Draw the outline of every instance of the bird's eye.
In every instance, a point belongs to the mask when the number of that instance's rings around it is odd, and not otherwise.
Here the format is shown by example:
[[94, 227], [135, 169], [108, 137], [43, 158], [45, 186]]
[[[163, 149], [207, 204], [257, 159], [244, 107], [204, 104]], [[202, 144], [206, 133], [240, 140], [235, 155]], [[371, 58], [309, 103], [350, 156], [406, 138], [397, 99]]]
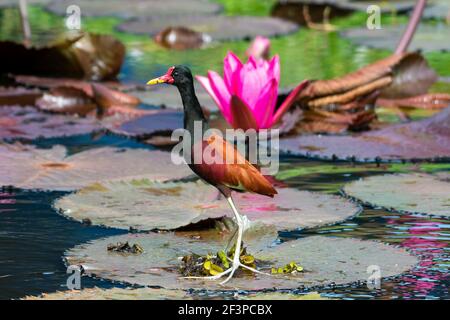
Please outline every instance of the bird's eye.
[[178, 72], [176, 72], [175, 71], [174, 76], [178, 76]]

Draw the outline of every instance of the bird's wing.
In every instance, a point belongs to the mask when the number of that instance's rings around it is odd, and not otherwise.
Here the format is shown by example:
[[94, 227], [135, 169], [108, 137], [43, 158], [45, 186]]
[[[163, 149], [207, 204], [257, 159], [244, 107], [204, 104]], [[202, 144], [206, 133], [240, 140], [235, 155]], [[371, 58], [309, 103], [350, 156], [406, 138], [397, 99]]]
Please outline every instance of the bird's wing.
[[218, 135], [212, 135], [203, 141], [203, 151], [208, 146], [207, 153], [214, 154], [216, 159], [221, 160], [221, 163], [207, 164], [203, 163], [197, 166], [201, 174], [205, 180], [217, 186], [223, 185], [232, 189], [260, 194], [273, 197], [277, 192], [272, 185], [258, 170], [258, 169], [245, 159], [238, 151], [235, 147]]

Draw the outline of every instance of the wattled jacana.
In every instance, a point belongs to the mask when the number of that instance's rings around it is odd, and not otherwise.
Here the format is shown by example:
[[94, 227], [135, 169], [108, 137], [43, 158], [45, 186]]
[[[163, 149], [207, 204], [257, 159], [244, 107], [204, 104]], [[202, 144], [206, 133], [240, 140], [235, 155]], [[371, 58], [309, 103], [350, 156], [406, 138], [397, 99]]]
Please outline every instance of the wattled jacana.
[[[216, 280], [228, 274], [228, 276], [221, 284], [225, 283], [231, 279], [236, 270], [241, 266], [254, 272], [262, 273], [240, 263], [240, 257], [242, 237], [244, 230], [245, 217], [240, 215], [233, 201], [231, 194], [232, 190], [243, 192], [250, 192], [272, 197], [277, 193], [269, 181], [230, 144], [220, 136], [216, 134], [212, 134], [206, 137], [202, 136], [196, 138], [194, 131], [195, 121], [199, 122], [204, 133], [209, 127], [195, 93], [192, 74], [188, 67], [180, 65], [169, 68], [166, 74], [158, 78], [151, 80], [146, 84], [152, 85], [162, 83], [172, 84], [178, 88], [184, 108], [184, 127], [190, 134], [191, 159], [186, 159], [190, 169], [206, 182], [215, 187], [225, 196], [234, 214], [238, 229], [235, 251], [232, 263], [232, 267], [217, 275], [209, 277], [200, 278]], [[221, 161], [204, 161], [203, 154], [204, 148], [214, 149], [215, 157], [219, 156]], [[200, 161], [194, 161], [195, 154], [201, 152]]]

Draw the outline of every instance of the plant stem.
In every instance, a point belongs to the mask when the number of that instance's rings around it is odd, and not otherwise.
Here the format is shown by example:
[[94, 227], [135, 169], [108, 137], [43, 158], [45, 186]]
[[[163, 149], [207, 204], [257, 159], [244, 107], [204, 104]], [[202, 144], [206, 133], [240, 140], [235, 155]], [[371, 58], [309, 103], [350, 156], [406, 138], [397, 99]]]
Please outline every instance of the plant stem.
[[395, 54], [400, 54], [404, 53], [407, 49], [413, 37], [422, 16], [423, 11], [426, 5], [426, 0], [418, 0], [415, 6], [409, 22], [407, 27], [396, 49]]

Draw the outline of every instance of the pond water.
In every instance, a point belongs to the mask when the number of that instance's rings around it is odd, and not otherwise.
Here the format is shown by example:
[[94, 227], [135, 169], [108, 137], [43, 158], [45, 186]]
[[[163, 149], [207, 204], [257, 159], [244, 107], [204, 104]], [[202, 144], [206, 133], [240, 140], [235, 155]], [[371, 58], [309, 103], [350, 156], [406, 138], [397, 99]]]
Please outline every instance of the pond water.
[[[64, 194], [60, 192], [35, 192], [5, 189], [0, 191], [0, 299], [9, 299], [59, 290], [64, 290], [67, 277], [66, 269], [61, 257], [64, 251], [78, 244], [94, 239], [124, 233], [118, 230], [84, 225], [60, 216], [52, 207], [52, 202]], [[393, 279], [383, 281], [380, 290], [370, 290], [364, 284], [335, 288], [320, 288], [320, 292], [327, 296], [348, 299], [450, 299], [450, 224], [449, 220], [416, 215], [403, 215], [374, 208], [365, 207], [362, 213], [353, 219], [331, 226], [307, 230], [280, 233], [281, 239], [286, 240], [318, 234], [335, 237], [351, 237], [381, 241], [406, 248], [421, 258], [420, 265], [409, 273]], [[385, 51], [357, 47], [339, 37], [338, 33], [323, 33], [316, 31], [301, 30], [293, 34], [272, 40], [272, 52], [280, 54], [282, 66], [282, 86], [293, 85], [306, 78], [329, 78], [341, 75], [389, 54]], [[83, 25], [87, 30], [114, 34], [126, 44], [128, 51], [126, 60], [120, 75], [120, 81], [141, 83], [165, 71], [168, 65], [183, 63], [191, 66], [195, 73], [204, 74], [209, 69], [220, 71], [222, 60], [227, 50], [232, 50], [242, 56], [248, 43], [244, 41], [214, 44], [208, 49], [174, 52], [161, 49], [146, 37], [119, 33], [113, 29], [119, 20], [115, 18], [85, 18]], [[357, 164], [321, 162], [300, 158], [282, 157], [280, 179], [290, 186], [305, 190], [338, 193], [344, 183], [365, 176], [400, 170], [398, 166], [385, 166], [377, 167]], [[70, 138], [40, 140], [32, 142], [40, 147], [47, 148], [57, 144], [64, 144], [73, 153], [101, 146], [140, 147], [152, 148], [120, 137], [84, 135]], [[62, 29], [61, 19], [36, 6], [30, 6], [30, 16], [36, 43], [50, 30]], [[227, 1], [227, 13], [265, 15], [270, 8], [269, 1]], [[0, 9], [0, 39], [17, 38], [19, 33], [17, 14], [14, 9]], [[450, 55], [446, 53], [431, 53], [426, 55], [431, 65], [441, 76], [450, 77]], [[108, 281], [83, 277], [82, 287], [104, 287], [121, 286]], [[348, 19], [334, 21], [339, 27], [361, 24], [362, 15], [356, 14]], [[448, 164], [427, 168], [432, 171], [449, 170]], [[421, 169], [416, 166], [405, 164], [401, 171], [415, 171]], [[404, 21], [404, 17], [386, 19], [390, 23]], [[439, 83], [438, 88], [450, 91], [447, 85]]]

